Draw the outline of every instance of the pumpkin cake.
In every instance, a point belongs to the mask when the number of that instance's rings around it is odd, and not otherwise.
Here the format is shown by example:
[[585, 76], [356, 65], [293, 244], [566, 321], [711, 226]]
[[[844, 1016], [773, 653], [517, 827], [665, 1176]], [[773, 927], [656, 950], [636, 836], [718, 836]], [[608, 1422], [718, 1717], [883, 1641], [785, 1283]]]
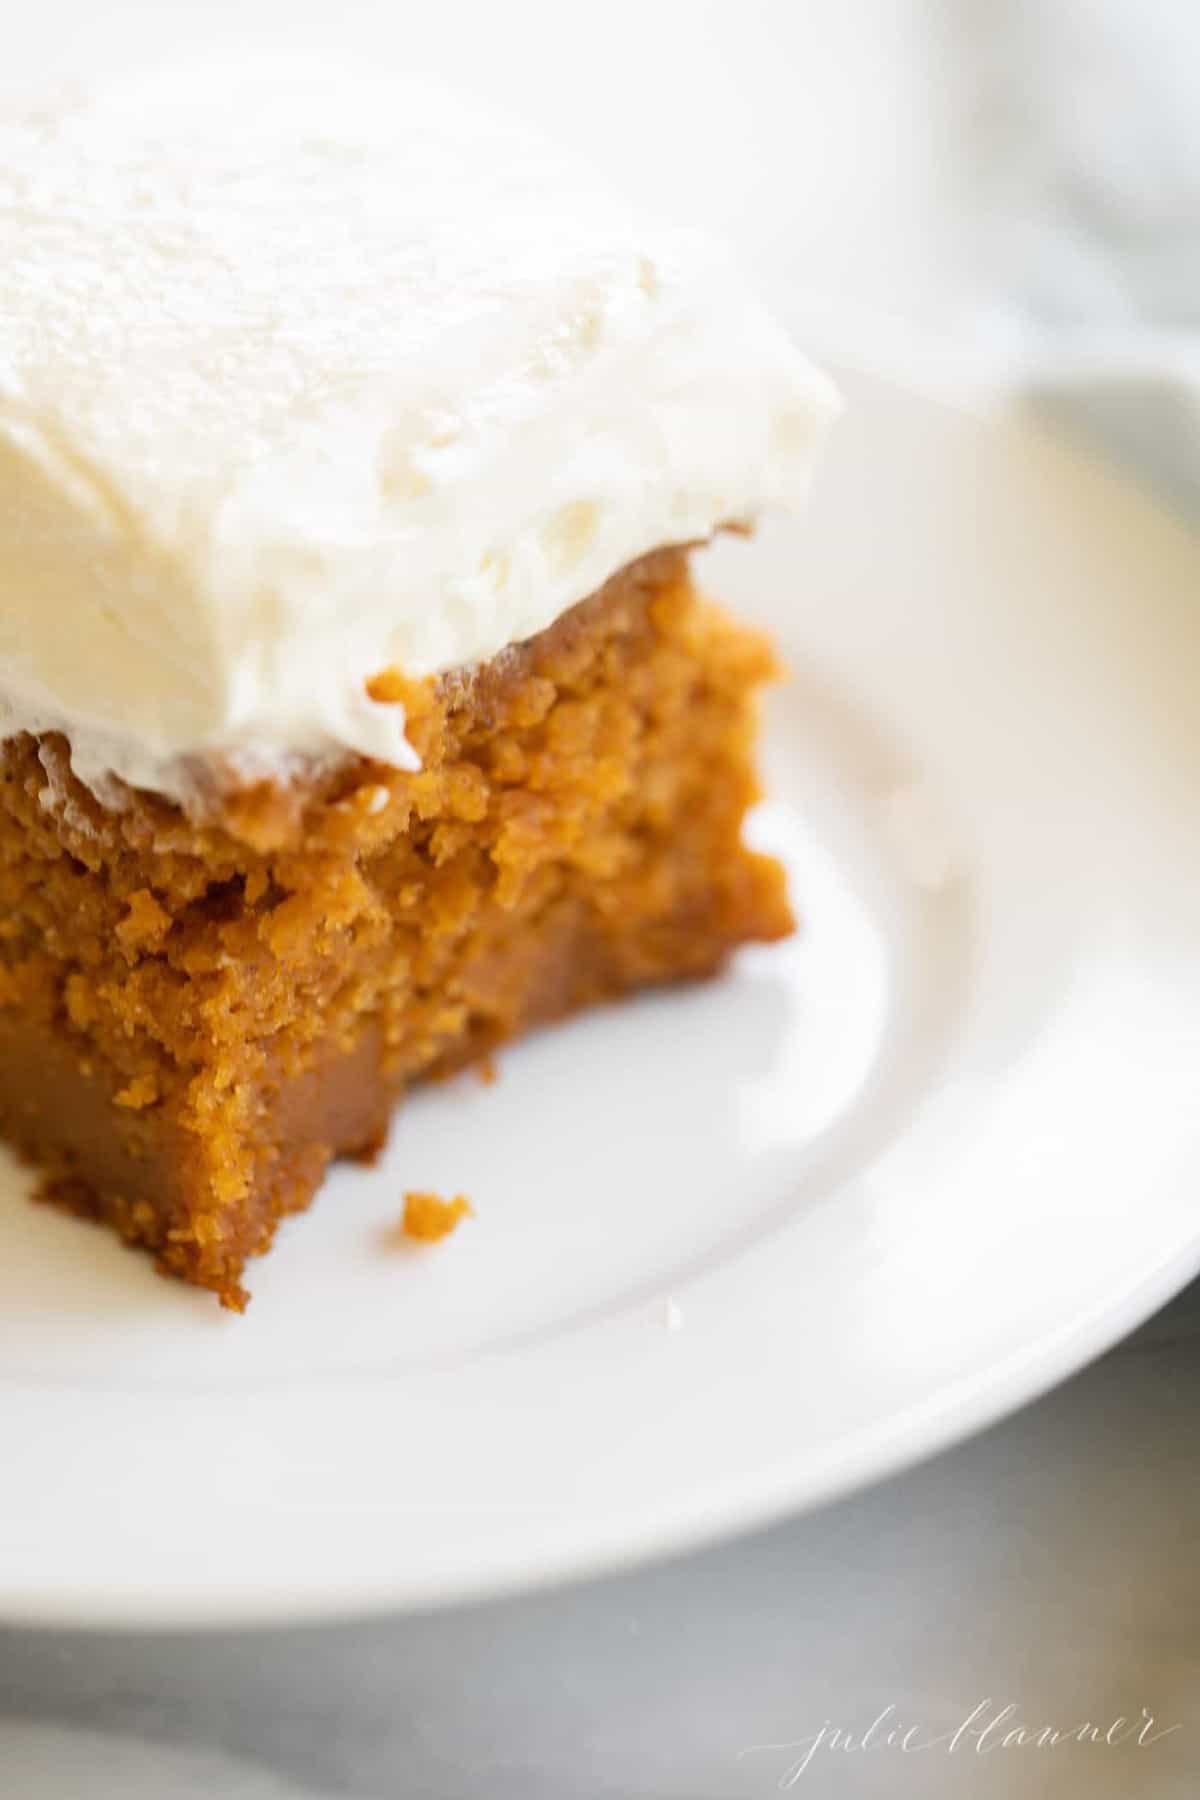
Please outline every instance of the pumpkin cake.
[[639, 987], [710, 975], [740, 943], [781, 938], [792, 925], [781, 869], [742, 845], [741, 820], [757, 793], [752, 757], [757, 689], [775, 673], [770, 646], [696, 591], [688, 546], [801, 498], [833, 397], [707, 241], [651, 225], [523, 129], [430, 88], [276, 64], [189, 72], [54, 98], [0, 120], [0, 875], [0, 1134], [42, 1170], [44, 1193], [152, 1252], [161, 1268], [244, 1306], [243, 1267], [314, 1194], [332, 1158], [373, 1154], [407, 1088], [471, 1062], [528, 1028]]

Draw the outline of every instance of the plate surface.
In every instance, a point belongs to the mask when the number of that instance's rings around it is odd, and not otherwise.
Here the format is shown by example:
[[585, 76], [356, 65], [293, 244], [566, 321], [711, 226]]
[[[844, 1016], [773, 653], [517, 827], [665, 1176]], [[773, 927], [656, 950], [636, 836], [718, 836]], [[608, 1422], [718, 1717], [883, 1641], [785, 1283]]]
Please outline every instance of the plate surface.
[[[164, 1281], [97, 1231], [25, 1204], [26, 1178], [5, 1162], [0, 1183], [0, 1411], [5, 1441], [0, 1617], [82, 1624], [174, 1625], [331, 1616], [474, 1597], [681, 1548], [849, 1490], [994, 1419], [1100, 1351], [1200, 1267], [1200, 547], [1143, 496], [1022, 420], [968, 417], [866, 376], [849, 376], [848, 403], [806, 521], [710, 553], [710, 583], [774, 629], [793, 672], [770, 709], [769, 791], [755, 832], [788, 858], [806, 930], [793, 944], [744, 954], [720, 983], [587, 1017], [505, 1054], [496, 1086], [468, 1077], [412, 1100], [378, 1169], [337, 1171], [311, 1215], [287, 1225], [241, 1320]], [[436, 1250], [404, 1251], [391, 1240], [404, 1186], [467, 1190], [479, 1216]]]

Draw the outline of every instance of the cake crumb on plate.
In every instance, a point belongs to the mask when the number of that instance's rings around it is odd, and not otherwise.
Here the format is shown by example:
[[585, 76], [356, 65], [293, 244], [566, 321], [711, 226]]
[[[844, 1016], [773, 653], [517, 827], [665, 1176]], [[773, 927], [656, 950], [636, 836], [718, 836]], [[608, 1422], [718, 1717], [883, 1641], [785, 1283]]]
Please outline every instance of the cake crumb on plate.
[[473, 1216], [473, 1209], [465, 1196], [460, 1194], [447, 1201], [433, 1192], [407, 1191], [404, 1196], [402, 1230], [404, 1237], [424, 1242], [436, 1242], [452, 1233], [464, 1218]]

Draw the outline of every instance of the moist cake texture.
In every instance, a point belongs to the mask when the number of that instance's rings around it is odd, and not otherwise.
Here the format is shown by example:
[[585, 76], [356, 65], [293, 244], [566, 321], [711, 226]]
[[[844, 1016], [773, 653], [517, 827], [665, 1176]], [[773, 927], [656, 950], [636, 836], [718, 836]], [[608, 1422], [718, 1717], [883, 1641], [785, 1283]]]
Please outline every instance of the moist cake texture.
[[697, 595], [682, 551], [644, 558], [533, 640], [474, 672], [416, 685], [384, 675], [378, 688], [407, 702], [419, 773], [357, 759], [298, 793], [262, 785], [218, 800], [204, 823], [165, 798], [130, 794], [123, 808], [106, 808], [70, 774], [64, 742], [21, 735], [4, 745], [0, 808], [0, 1132], [49, 1172], [45, 1192], [155, 1252], [160, 1267], [242, 1306], [244, 1262], [268, 1247], [280, 1217], [307, 1205], [333, 1156], [370, 1156], [382, 1144], [393, 1104], [412, 1083], [473, 1061], [531, 1026], [645, 985], [711, 974], [738, 943], [782, 937], [792, 925], [781, 868], [742, 846], [741, 819], [758, 792], [751, 764], [755, 689], [774, 672], [769, 646]]
[[246, 1262], [269, 1247], [280, 1219], [307, 1206], [333, 1157], [374, 1155], [406, 1090], [472, 1062], [529, 1028], [642, 987], [711, 975], [740, 943], [778, 939], [793, 925], [781, 869], [742, 844], [742, 819], [757, 794], [753, 757], [757, 689], [775, 673], [770, 646], [696, 591], [687, 547], [802, 501], [834, 397], [711, 243], [648, 220], [528, 130], [427, 86], [276, 60], [162, 74], [0, 110], [0, 997], [0, 1135], [40, 1168], [44, 1196], [106, 1223], [171, 1273], [244, 1307]]

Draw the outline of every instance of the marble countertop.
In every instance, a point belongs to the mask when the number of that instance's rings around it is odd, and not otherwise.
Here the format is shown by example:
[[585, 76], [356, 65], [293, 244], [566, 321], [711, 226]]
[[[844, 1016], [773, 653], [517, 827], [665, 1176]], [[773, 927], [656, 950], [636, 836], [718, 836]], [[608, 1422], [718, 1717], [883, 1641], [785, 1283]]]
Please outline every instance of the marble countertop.
[[[942, 1799], [1193, 1800], [1200, 1758], [1200, 1443], [1194, 1408], [1200, 1379], [1200, 1283], [1105, 1358], [1031, 1408], [926, 1465], [836, 1506], [696, 1556], [585, 1586], [440, 1614], [332, 1628], [189, 1637], [85, 1636], [0, 1631], [0, 1792], [27, 1800], [275, 1800], [303, 1796], [415, 1800], [749, 1800], [779, 1792]], [[1058, 1743], [1003, 1741], [1023, 1725], [1029, 1735], [1058, 1731]]]

